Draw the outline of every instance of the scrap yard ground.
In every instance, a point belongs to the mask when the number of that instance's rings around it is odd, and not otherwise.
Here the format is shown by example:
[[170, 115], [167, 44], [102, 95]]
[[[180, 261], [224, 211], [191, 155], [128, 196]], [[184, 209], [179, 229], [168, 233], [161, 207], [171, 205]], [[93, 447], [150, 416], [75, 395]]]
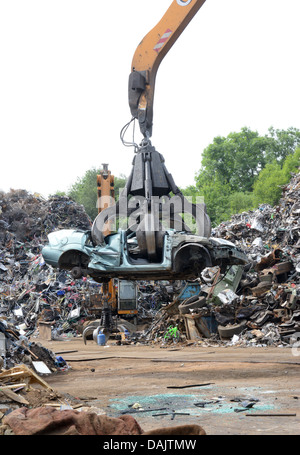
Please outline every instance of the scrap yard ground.
[[109, 340], [107, 346], [100, 346], [90, 339], [85, 346], [81, 338], [74, 338], [68, 341], [43, 341], [43, 345], [57, 354], [62, 356], [70, 368], [65, 371], [45, 377], [49, 385], [59, 392], [76, 398], [90, 406], [96, 407], [108, 416], [116, 417], [126, 413], [132, 415], [145, 431], [162, 427], [172, 427], [185, 424], [197, 424], [202, 426], [208, 435], [299, 435], [300, 421], [299, 407], [300, 393], [299, 375], [300, 359], [297, 355], [297, 349], [273, 347], [246, 348], [233, 346], [221, 347], [208, 347], [173, 345], [166, 347], [159, 345], [116, 345], [114, 340]]

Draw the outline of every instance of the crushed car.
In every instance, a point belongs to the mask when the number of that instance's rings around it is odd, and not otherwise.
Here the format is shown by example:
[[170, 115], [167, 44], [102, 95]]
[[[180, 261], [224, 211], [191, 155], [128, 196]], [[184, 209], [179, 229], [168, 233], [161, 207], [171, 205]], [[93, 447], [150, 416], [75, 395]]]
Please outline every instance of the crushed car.
[[96, 244], [93, 240], [90, 229], [86, 231], [75, 229], [65, 229], [53, 232], [48, 235], [49, 243], [43, 247], [42, 254], [45, 262], [55, 268], [70, 270], [74, 279], [89, 275], [97, 282], [101, 282], [115, 278], [134, 280], [161, 280], [194, 279], [198, 278], [202, 270], [208, 267], [219, 266], [224, 270], [231, 265], [243, 265], [249, 263], [246, 254], [232, 243], [226, 240], [218, 238], [210, 238], [171, 229], [159, 232], [159, 253], [155, 260], [149, 258], [143, 249], [143, 238], [139, 236], [138, 231], [125, 230], [121, 229], [104, 237], [102, 243]]

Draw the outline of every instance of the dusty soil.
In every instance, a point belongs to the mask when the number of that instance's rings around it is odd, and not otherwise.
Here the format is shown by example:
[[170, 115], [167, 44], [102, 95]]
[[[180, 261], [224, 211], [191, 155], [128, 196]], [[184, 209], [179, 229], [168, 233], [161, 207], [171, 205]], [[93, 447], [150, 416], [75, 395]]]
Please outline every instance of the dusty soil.
[[106, 346], [99, 346], [93, 341], [87, 341], [86, 346], [81, 338], [74, 338], [68, 341], [50, 341], [40, 340], [43, 345], [58, 355], [62, 356], [69, 366], [68, 370], [44, 377], [48, 384], [66, 397], [74, 397], [90, 406], [98, 408], [109, 416], [116, 417], [126, 413], [131, 413], [145, 431], [157, 428], [197, 423], [202, 426], [208, 435], [299, 435], [300, 425], [300, 380], [300, 357], [293, 355], [291, 348], [208, 347], [171, 345], [167, 347], [138, 345], [126, 345], [118, 346], [114, 340], [110, 340]]

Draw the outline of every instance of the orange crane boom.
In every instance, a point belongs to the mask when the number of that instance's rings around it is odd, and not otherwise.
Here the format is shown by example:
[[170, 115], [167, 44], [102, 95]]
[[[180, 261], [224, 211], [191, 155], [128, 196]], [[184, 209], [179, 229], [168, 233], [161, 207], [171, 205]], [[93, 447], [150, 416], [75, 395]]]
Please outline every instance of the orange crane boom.
[[138, 119], [141, 131], [147, 139], [152, 136], [153, 111], [153, 105], [156, 74], [162, 60], [194, 16], [205, 2], [205, 0], [173, 0], [171, 5], [158, 23], [143, 39], [138, 46], [133, 57], [129, 79], [129, 103], [131, 111], [133, 117]]

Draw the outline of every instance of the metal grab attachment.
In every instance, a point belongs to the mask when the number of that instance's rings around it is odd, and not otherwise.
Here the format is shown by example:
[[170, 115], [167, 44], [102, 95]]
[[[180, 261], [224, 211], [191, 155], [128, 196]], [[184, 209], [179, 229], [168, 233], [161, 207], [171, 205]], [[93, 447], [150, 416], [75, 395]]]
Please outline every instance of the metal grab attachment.
[[136, 233], [140, 250], [144, 252], [144, 257], [151, 262], [159, 261], [165, 231], [164, 226], [179, 231], [191, 232], [181, 215], [190, 213], [196, 222], [197, 234], [203, 237], [209, 237], [211, 232], [211, 223], [206, 211], [205, 203], [192, 203], [185, 197], [175, 183], [173, 177], [167, 170], [163, 157], [151, 144], [149, 140], [143, 142], [134, 157], [131, 173], [122, 192], [116, 204], [103, 210], [95, 219], [92, 228], [92, 239], [95, 244], [102, 244], [105, 238], [103, 231], [106, 222], [122, 217], [131, 217], [134, 212], [134, 225], [128, 228]]

